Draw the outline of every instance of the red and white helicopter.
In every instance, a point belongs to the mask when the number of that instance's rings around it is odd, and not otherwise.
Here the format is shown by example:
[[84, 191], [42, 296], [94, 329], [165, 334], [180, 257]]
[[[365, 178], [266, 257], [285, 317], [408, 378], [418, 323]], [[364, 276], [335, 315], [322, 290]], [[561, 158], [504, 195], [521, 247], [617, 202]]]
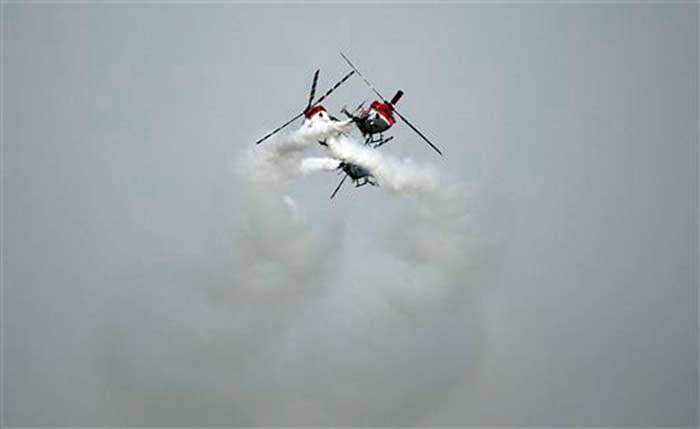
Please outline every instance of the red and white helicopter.
[[339, 121], [335, 118], [329, 115], [326, 108], [323, 105], [319, 104], [356, 72], [353, 70], [348, 73], [339, 81], [317, 100], [314, 103], [314, 99], [320, 70], [319, 68], [314, 74], [308, 102], [304, 110], [285, 123], [256, 141], [256, 145], [261, 143], [287, 126], [304, 115], [306, 121], [313, 121], [317, 119], [326, 120]]
[[430, 140], [405, 118], [401, 113], [396, 110], [395, 105], [404, 94], [403, 90], [398, 90], [391, 100], [387, 101], [363, 75], [359, 71], [342, 52], [340, 53], [343, 58], [353, 70], [356, 73], [362, 78], [365, 83], [380, 99], [372, 102], [369, 109], [362, 109], [363, 103], [355, 110], [360, 112], [357, 115], [349, 112], [345, 108], [341, 111], [348, 116], [356, 125], [365, 138], [365, 144], [376, 148], [390, 141], [393, 137], [384, 138], [383, 133], [393, 126], [396, 122], [394, 114], [397, 116], [422, 138], [425, 142], [439, 154], [443, 154]]

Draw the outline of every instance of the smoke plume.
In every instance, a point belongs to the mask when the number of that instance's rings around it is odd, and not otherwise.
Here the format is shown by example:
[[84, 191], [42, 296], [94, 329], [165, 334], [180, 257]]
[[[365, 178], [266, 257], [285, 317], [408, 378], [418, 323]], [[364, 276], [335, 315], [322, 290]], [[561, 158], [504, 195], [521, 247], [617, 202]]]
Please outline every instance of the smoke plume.
[[[121, 303], [139, 308], [140, 320], [120, 320], [105, 327], [102, 367], [115, 405], [120, 403], [123, 413], [115, 415], [114, 423], [130, 425], [416, 425], [447, 397], [452, 389], [468, 380], [478, 366], [484, 345], [479, 308], [479, 287], [485, 277], [476, 265], [482, 246], [471, 231], [470, 200], [458, 186], [446, 186], [455, 192], [440, 192], [433, 170], [406, 160], [394, 160], [343, 137], [329, 137], [329, 126], [304, 126], [298, 131], [278, 137], [242, 156], [236, 165], [241, 196], [240, 212], [231, 230], [231, 255], [225, 265], [181, 271], [167, 288], [144, 287], [137, 298], [127, 293]], [[366, 214], [367, 207], [354, 210], [361, 216], [349, 218], [342, 207], [332, 207], [336, 221], [323, 219], [289, 195], [289, 187], [299, 175], [336, 169], [339, 157], [371, 170], [383, 188], [398, 194], [420, 194], [426, 198], [393, 199], [394, 205], [382, 205], [385, 216], [367, 231], [362, 223], [352, 222]], [[303, 158], [304, 151], [317, 146], [320, 138], [326, 139], [333, 158]]]
[[394, 192], [401, 193], [409, 193], [432, 194], [438, 190], [436, 170], [428, 166], [418, 165], [410, 159], [399, 160], [384, 155], [381, 151], [372, 149], [359, 143], [350, 137], [342, 135], [329, 137], [327, 143], [330, 150], [335, 157], [360, 166], [370, 171], [377, 179], [380, 185]]

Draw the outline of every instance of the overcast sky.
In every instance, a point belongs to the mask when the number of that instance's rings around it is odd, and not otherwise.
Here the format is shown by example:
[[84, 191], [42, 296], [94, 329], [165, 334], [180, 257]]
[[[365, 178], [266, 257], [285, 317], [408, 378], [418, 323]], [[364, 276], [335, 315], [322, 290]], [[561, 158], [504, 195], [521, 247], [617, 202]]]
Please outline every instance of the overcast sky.
[[[691, 3], [334, 5], [4, 4], [4, 244], [4, 422], [10, 426], [141, 425], [327, 425], [698, 426], [698, 5]], [[446, 153], [441, 159], [403, 125], [382, 152], [434, 166], [460, 188], [477, 189], [471, 197], [425, 212], [420, 201], [380, 189], [343, 190], [332, 203], [327, 199], [338, 177], [320, 174], [304, 178], [279, 191], [295, 198], [304, 218], [292, 220], [276, 194], [261, 195], [236, 176], [236, 161], [260, 136], [304, 108], [312, 72], [320, 66], [320, 87], [325, 90], [347, 71], [341, 49], [389, 96], [399, 87], [406, 92], [399, 108]], [[325, 104], [333, 112], [372, 96], [359, 79], [352, 79]], [[460, 210], [476, 215], [463, 226]]]

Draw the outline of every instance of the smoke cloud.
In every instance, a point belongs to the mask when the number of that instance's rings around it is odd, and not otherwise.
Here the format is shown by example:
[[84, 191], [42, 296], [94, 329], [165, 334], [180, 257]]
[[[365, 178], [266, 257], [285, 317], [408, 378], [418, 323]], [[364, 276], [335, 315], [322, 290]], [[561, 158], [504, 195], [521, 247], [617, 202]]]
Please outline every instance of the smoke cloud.
[[[317, 425], [395, 425], [416, 424], [477, 369], [485, 344], [479, 309], [479, 289], [484, 277], [473, 262], [481, 250], [470, 233], [466, 193], [437, 193], [437, 178], [428, 169], [407, 160], [401, 162], [360, 146], [346, 137], [327, 139], [331, 153], [371, 169], [383, 187], [393, 192], [429, 195], [428, 199], [402, 199], [387, 214], [388, 221], [377, 224], [374, 237], [356, 237], [351, 225], [319, 222], [286, 192], [295, 177], [313, 172], [334, 170], [340, 161], [326, 157], [302, 158], [304, 152], [327, 135], [328, 127], [303, 126], [300, 130], [280, 136], [242, 156], [236, 165], [243, 201], [234, 240], [235, 251], [229, 264], [236, 271], [217, 277], [217, 273], [192, 273], [189, 286], [177, 291], [153, 290], [135, 302], [131, 293], [124, 305], [137, 305], [143, 320], [110, 322], [104, 329], [102, 369], [115, 402], [121, 405], [122, 413], [115, 416], [115, 423], [133, 425]], [[183, 320], [181, 308], [190, 316]]]
[[300, 169], [303, 174], [308, 174], [313, 172], [324, 171], [334, 171], [339, 167], [340, 163], [337, 159], [331, 158], [306, 158], [301, 161]]
[[398, 160], [384, 155], [381, 151], [375, 150], [363, 145], [346, 135], [331, 136], [327, 141], [328, 147], [335, 157], [362, 166], [371, 172], [378, 180], [379, 184], [394, 192], [407, 193], [434, 194], [438, 189], [438, 181], [436, 171], [431, 167], [419, 165], [409, 159]]

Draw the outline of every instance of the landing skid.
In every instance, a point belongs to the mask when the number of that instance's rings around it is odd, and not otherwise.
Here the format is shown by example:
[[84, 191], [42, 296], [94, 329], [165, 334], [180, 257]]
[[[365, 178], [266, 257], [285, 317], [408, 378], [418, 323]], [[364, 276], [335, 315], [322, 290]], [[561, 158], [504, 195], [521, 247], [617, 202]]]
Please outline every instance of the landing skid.
[[387, 143], [393, 139], [393, 136], [390, 136], [384, 139], [383, 133], [377, 134], [369, 134], [365, 139], [365, 145], [369, 146], [376, 149]]

